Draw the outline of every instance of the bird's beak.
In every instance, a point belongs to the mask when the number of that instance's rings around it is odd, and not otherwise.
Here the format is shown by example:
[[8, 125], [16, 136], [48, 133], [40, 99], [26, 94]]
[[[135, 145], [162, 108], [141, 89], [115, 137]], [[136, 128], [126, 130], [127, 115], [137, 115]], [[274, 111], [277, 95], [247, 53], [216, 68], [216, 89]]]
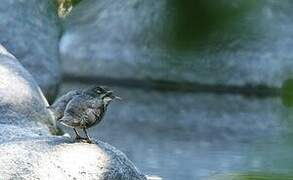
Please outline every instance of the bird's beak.
[[113, 99], [115, 99], [122, 100], [122, 98], [118, 96], [113, 95], [109, 96]]
[[112, 91], [109, 91], [107, 92], [100, 97], [103, 98], [107, 96], [112, 98], [113, 94], [112, 96]]
[[122, 98], [118, 96], [114, 96], [114, 99], [122, 100]]

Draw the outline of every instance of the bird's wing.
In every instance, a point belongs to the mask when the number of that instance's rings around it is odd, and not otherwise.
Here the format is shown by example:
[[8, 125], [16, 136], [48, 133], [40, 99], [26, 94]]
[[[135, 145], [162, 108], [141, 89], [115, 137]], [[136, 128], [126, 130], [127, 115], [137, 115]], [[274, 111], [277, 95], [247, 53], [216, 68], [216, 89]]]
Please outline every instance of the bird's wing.
[[78, 116], [80, 114], [85, 110], [86, 110], [88, 105], [87, 106], [87, 101], [89, 100], [87, 96], [80, 95], [73, 97], [66, 106], [65, 111], [63, 112], [71, 114], [73, 116]]
[[73, 117], [69, 115], [64, 115], [60, 120], [59, 118], [59, 122], [64, 125], [70, 127], [79, 127], [80, 125], [80, 120]]
[[83, 92], [80, 90], [73, 90], [71, 91], [70, 91], [56, 100], [52, 105], [52, 107], [60, 106], [62, 104], [67, 104], [70, 100], [76, 96], [80, 95]]
[[68, 103], [75, 97], [81, 94], [83, 92], [80, 90], [74, 90], [67, 93], [59, 98], [49, 107], [47, 108], [49, 109], [53, 112], [57, 120], [63, 117], [64, 115], [64, 110], [65, 110]]
[[86, 109], [83, 114], [84, 117], [86, 117], [87, 122], [84, 122], [88, 125], [94, 124], [97, 120], [101, 118], [101, 107], [103, 107], [102, 101], [98, 98], [89, 98], [88, 100], [83, 103], [87, 104], [85, 105]]
[[63, 119], [63, 123], [71, 124], [71, 126], [80, 126], [81, 123], [85, 118], [86, 109], [88, 109], [87, 101], [89, 101], [89, 97], [82, 95], [77, 95], [72, 98], [66, 106], [65, 110], [64, 111], [64, 117], [68, 118], [66, 120], [65, 122]]
[[102, 115], [101, 107], [103, 107], [103, 104], [101, 100], [97, 98], [94, 98], [83, 94], [73, 97], [72, 99], [66, 106], [64, 114], [64, 117], [70, 117], [71, 121], [66, 120], [67, 124], [71, 124], [75, 126], [85, 127], [90, 126], [96, 122], [97, 120], [101, 119]]

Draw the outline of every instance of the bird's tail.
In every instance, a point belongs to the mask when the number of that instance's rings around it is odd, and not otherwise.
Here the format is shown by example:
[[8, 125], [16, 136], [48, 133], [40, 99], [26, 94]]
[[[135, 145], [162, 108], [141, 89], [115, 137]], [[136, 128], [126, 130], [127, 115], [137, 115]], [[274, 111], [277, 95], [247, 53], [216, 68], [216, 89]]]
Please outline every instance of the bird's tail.
[[58, 119], [58, 123], [59, 122], [64, 125], [67, 125], [69, 121], [69, 118], [65, 117], [60, 118], [62, 119]]
[[60, 116], [57, 110], [52, 106], [47, 106], [46, 109], [50, 111], [53, 115], [56, 120], [57, 120], [61, 117]]
[[72, 118], [74, 117], [67, 116], [63, 116], [62, 118], [58, 120], [58, 122], [66, 126], [71, 127], [77, 126], [78, 125], [74, 122], [77, 122]]

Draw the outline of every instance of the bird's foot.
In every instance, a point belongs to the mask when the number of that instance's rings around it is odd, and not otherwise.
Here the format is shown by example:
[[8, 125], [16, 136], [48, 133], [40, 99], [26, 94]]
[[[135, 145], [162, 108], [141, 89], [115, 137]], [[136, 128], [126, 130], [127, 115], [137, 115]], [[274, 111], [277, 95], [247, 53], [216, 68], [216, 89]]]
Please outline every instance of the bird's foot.
[[88, 138], [84, 140], [86, 141], [85, 142], [89, 143], [90, 144], [94, 144], [94, 140], [93, 142], [92, 140]]
[[77, 141], [83, 140], [87, 138], [84, 138], [80, 136], [76, 136], [75, 139]]
[[86, 142], [87, 138], [84, 138], [80, 136], [76, 136], [75, 141], [80, 142]]
[[78, 142], [82, 142], [92, 144], [94, 144], [94, 142], [88, 138], [84, 138], [80, 136], [78, 136], [74, 139]]

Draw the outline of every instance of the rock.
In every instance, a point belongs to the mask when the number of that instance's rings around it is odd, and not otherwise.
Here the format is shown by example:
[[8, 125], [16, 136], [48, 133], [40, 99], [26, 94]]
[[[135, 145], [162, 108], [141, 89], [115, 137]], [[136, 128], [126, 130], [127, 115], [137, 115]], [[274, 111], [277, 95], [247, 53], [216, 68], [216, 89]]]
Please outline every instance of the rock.
[[35, 82], [33, 78], [23, 66], [19, 63], [17, 59], [15, 58], [0, 45], [0, 83], [0, 124], [9, 125], [15, 125], [23, 127], [30, 127], [33, 123], [35, 127], [39, 127], [41, 121], [42, 125], [42, 129], [46, 129], [47, 125], [51, 129], [52, 133], [56, 131], [56, 125], [53, 117], [45, 107], [49, 105], [48, 104], [40, 89]]
[[41, 91], [30, 74], [22, 66], [13, 55], [10, 54], [0, 45], [0, 141], [0, 177], [6, 179], [106, 179], [141, 180], [146, 179], [123, 153], [106, 143], [99, 141], [95, 144], [79, 143], [74, 143], [68, 137], [62, 136], [53, 136], [50, 132], [56, 133], [57, 129], [51, 113], [46, 108], [48, 104]]
[[60, 79], [60, 63], [59, 59], [58, 46], [60, 33], [60, 29], [58, 25], [58, 21], [56, 9], [54, 2], [50, 0], [41, 0], [43, 1], [35, 0], [26, 1], [16, 0], [11, 0], [7, 1], [3, 1], [0, 5], [0, 43], [16, 56], [22, 64], [33, 76], [47, 97], [51, 100], [55, 97]]
[[211, 1], [166, 1], [120, 0], [103, 0], [99, 1], [90, 0], [79, 3], [65, 20], [65, 32], [61, 38], [60, 47], [61, 58], [64, 62], [64, 71], [68, 77], [89, 77], [154, 81], [167, 81], [183, 83], [219, 84], [243, 86], [247, 84], [257, 85], [262, 84], [270, 86], [281, 86], [282, 82], [288, 78], [292, 77], [293, 59], [292, 45], [293, 41], [292, 3], [288, 0], [278, 2], [272, 1], [252, 1], [238, 0], [232, 3], [225, 0], [219, 1], [215, 4]]
[[6, 143], [0, 146], [0, 174], [3, 179], [16, 179], [21, 177], [25, 179], [95, 179], [118, 180], [142, 180], [146, 179], [144, 175], [140, 174], [133, 164], [129, 161], [125, 155], [113, 147], [105, 143], [98, 141], [97, 144], [77, 143], [73, 143], [61, 137], [51, 137], [47, 138], [38, 138], [28, 139]]

